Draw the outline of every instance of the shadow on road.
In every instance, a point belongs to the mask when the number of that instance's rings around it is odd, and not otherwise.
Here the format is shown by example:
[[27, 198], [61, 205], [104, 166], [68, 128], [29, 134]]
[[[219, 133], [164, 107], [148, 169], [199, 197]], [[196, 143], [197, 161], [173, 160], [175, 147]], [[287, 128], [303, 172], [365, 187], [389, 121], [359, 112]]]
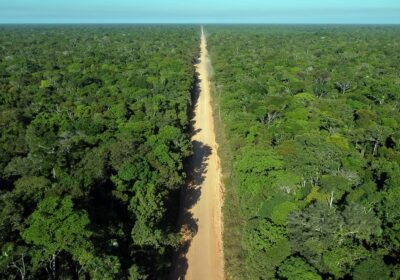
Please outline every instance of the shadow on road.
[[185, 279], [186, 272], [188, 267], [188, 262], [186, 257], [192, 238], [196, 235], [198, 228], [197, 220], [193, 216], [190, 210], [197, 202], [199, 200], [201, 193], [201, 186], [204, 180], [204, 175], [207, 170], [207, 160], [211, 152], [211, 148], [197, 141], [192, 141], [194, 154], [189, 161], [189, 169], [190, 169], [187, 187], [182, 190], [181, 197], [180, 223], [184, 237], [174, 262], [174, 267], [170, 279]]
[[[211, 147], [199, 141], [192, 140], [193, 154], [187, 161], [185, 170], [188, 175], [187, 185], [181, 191], [179, 223], [184, 237], [174, 259], [173, 266], [170, 277], [171, 280], [184, 279], [188, 268], [188, 261], [186, 255], [189, 249], [192, 238], [195, 236], [198, 230], [198, 222], [193, 216], [190, 210], [199, 200], [201, 193], [201, 186], [204, 181], [204, 175], [207, 170], [207, 160], [211, 153]], [[191, 98], [190, 129], [191, 135], [192, 137], [202, 131], [200, 129], [195, 129], [195, 110], [198, 105], [198, 101], [200, 94], [200, 83], [199, 74], [195, 72], [191, 93]]]

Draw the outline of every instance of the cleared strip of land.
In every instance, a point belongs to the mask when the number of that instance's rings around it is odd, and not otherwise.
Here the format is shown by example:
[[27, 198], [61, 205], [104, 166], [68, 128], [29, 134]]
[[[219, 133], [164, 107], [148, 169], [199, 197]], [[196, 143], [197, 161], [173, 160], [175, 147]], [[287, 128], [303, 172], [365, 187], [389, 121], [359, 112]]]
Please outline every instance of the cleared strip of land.
[[189, 169], [190, 183], [183, 195], [181, 218], [182, 227], [187, 228], [191, 236], [184, 245], [172, 276], [173, 279], [195, 279], [203, 280], [224, 279], [223, 264], [222, 235], [222, 219], [221, 215], [222, 191], [220, 161], [217, 152], [218, 146], [215, 137], [210, 91], [209, 70], [211, 69], [207, 51], [206, 38], [202, 27], [200, 60], [196, 66], [199, 79], [198, 91], [195, 99], [193, 123], [193, 134], [192, 139], [194, 150], [194, 154], [190, 160]]

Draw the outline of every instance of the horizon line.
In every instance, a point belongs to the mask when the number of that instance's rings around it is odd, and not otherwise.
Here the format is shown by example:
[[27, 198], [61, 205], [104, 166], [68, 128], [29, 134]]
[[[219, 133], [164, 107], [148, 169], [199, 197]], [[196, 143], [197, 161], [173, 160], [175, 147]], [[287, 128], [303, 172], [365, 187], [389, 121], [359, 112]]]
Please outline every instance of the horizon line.
[[292, 22], [294, 23], [288, 22], [230, 22], [202, 22], [204, 23], [196, 22], [0, 22], [0, 25], [129, 25], [133, 24], [144, 25], [400, 25], [400, 22], [391, 23], [379, 22], [359, 22], [361, 23], [353, 22], [355, 23], [347, 22]]

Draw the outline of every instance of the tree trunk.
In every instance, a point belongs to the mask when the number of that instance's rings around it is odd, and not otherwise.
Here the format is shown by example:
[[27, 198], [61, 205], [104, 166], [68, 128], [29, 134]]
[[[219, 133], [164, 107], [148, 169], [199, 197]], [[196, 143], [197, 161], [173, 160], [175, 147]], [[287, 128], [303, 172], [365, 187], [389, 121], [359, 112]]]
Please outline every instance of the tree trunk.
[[306, 185], [306, 180], [303, 176], [301, 179], [301, 185], [303, 189]]
[[334, 192], [332, 190], [331, 195], [329, 199], [329, 207], [332, 208], [334, 196]]
[[57, 255], [55, 254], [53, 254], [50, 260], [50, 268], [52, 272], [52, 277], [53, 279], [57, 279], [56, 276], [56, 259]]
[[374, 155], [376, 155], [377, 150], [379, 145], [379, 141], [375, 141], [374, 145], [373, 154]]

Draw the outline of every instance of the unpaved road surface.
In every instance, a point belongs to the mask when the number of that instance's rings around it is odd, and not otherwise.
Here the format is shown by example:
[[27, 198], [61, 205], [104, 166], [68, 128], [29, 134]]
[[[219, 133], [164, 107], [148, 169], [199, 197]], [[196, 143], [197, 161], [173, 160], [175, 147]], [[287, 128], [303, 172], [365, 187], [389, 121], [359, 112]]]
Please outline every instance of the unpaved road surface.
[[182, 195], [181, 223], [186, 232], [187, 238], [183, 245], [179, 256], [175, 262], [175, 266], [171, 278], [175, 279], [196, 280], [215, 280], [224, 279], [223, 262], [221, 207], [223, 197], [223, 189], [221, 178], [220, 162], [217, 153], [218, 148], [215, 137], [210, 91], [209, 71], [211, 67], [207, 51], [206, 38], [202, 27], [200, 60], [196, 66], [199, 80], [198, 91], [195, 98], [194, 111], [192, 122], [193, 135], [192, 139], [194, 154], [190, 159], [189, 168], [190, 183], [184, 191]]

